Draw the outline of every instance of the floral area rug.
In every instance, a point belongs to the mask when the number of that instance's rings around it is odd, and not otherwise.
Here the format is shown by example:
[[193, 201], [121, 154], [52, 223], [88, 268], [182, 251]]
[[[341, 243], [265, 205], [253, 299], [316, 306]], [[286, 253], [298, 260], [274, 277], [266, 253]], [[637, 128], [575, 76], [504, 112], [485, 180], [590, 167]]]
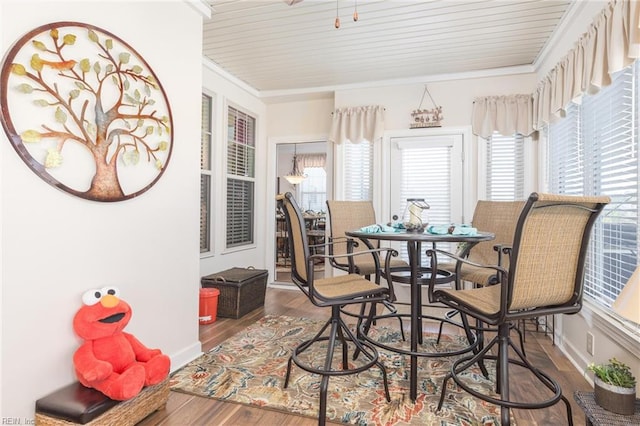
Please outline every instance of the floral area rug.
[[[314, 320], [281, 316], [266, 316], [174, 373], [170, 380], [171, 390], [318, 418], [320, 376], [309, 373], [293, 365], [288, 388], [283, 388], [288, 359], [292, 349], [318, 332], [325, 322]], [[380, 359], [387, 369], [391, 402], [385, 400], [381, 370], [375, 367], [357, 374], [331, 377], [329, 381], [327, 411], [327, 420], [340, 423], [363, 425], [500, 425], [500, 408], [470, 396], [449, 379], [445, 402], [441, 411], [436, 412], [442, 381], [450, 367], [450, 358], [420, 358], [418, 374], [418, 396], [414, 404], [409, 397], [409, 359], [405, 356], [379, 349]], [[440, 343], [436, 345], [434, 335], [425, 334], [423, 349], [434, 351], [465, 345], [466, 341], [462, 336], [443, 335]], [[377, 340], [405, 345], [397, 328], [373, 327], [369, 335]], [[475, 388], [484, 393], [491, 393], [492, 386], [475, 367], [468, 370], [466, 377]], [[322, 348], [306, 351], [319, 363], [326, 353]], [[339, 366], [341, 362], [337, 359], [335, 365]]]

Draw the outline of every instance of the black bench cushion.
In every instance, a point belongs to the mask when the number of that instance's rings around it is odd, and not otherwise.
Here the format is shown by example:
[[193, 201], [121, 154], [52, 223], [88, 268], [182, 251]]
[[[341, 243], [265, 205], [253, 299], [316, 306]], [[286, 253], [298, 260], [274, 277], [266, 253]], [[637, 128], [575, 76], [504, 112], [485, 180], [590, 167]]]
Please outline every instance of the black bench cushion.
[[109, 398], [99, 391], [84, 386], [77, 381], [52, 393], [36, 401], [36, 412], [42, 414], [79, 424], [85, 424], [93, 420], [120, 402]]

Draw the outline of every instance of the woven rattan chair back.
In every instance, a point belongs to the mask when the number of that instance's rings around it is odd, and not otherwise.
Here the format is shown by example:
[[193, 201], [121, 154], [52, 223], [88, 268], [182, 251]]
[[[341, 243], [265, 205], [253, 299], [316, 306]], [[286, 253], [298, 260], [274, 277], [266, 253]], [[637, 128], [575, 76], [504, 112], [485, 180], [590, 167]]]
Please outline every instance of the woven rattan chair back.
[[302, 212], [290, 193], [278, 195], [276, 198], [284, 214], [287, 226], [291, 259], [291, 276], [293, 281], [300, 285], [304, 286], [308, 284], [307, 267], [307, 262], [310, 252], [306, 232], [305, 224]]
[[547, 194], [538, 194], [529, 199], [518, 221], [509, 271], [508, 311], [525, 310], [543, 307], [572, 306], [579, 308], [582, 298], [584, 267], [587, 248], [592, 227], [599, 213], [609, 201], [609, 197], [577, 197]]
[[[375, 212], [373, 205], [371, 201], [347, 201], [327, 200], [327, 204], [329, 216], [330, 236], [332, 240], [345, 237], [345, 232], [359, 229], [376, 223]], [[347, 251], [347, 244], [335, 244], [334, 251], [335, 254], [345, 254]], [[354, 248], [353, 252], [361, 251], [367, 249], [366, 245], [361, 244]]]
[[[525, 201], [497, 201], [479, 200], [476, 205], [472, 222], [472, 226], [481, 231], [494, 233], [495, 237], [492, 241], [484, 241], [474, 245], [458, 254], [471, 262], [482, 265], [500, 265], [507, 269], [509, 268], [509, 256], [499, 253], [493, 247], [512, 247], [516, 225]], [[457, 288], [461, 288], [460, 281], [466, 281], [481, 286], [494, 284], [498, 281], [498, 277], [494, 269], [477, 267], [462, 263], [458, 265], [454, 264], [443, 264], [442, 269], [457, 273]], [[460, 267], [458, 271], [455, 266]]]
[[[481, 200], [477, 202], [472, 221], [472, 226], [479, 230], [493, 233], [495, 236], [494, 240], [481, 242], [474, 246], [470, 252], [468, 258], [470, 261], [481, 264], [496, 264], [498, 254], [494, 249], [494, 245], [510, 246], [512, 245], [517, 222], [525, 202], [526, 201], [493, 201]], [[508, 255], [502, 261], [502, 266], [508, 269], [509, 265]]]
[[[340, 255], [347, 253], [350, 250], [354, 253], [369, 249], [364, 243], [360, 242], [355, 246], [350, 247], [345, 236], [345, 231], [350, 231], [362, 228], [376, 223], [375, 212], [373, 205], [371, 201], [347, 201], [327, 200], [327, 205], [329, 217], [330, 237], [329, 241], [333, 243], [331, 247], [333, 254]], [[373, 259], [369, 253], [368, 255], [355, 256], [351, 258], [356, 272], [368, 275], [375, 273], [375, 268], [372, 262]], [[349, 272], [349, 266], [345, 260], [335, 259], [330, 262], [333, 267]], [[379, 241], [370, 242], [374, 248], [379, 247]]]

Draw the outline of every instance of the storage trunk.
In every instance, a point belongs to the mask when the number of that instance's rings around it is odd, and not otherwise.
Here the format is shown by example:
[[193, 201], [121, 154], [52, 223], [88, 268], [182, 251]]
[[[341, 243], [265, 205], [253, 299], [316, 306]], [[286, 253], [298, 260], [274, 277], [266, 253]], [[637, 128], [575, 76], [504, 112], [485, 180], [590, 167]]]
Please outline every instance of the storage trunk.
[[255, 269], [251, 267], [247, 268], [240, 268], [236, 267], [200, 278], [202, 288], [215, 288], [219, 290], [217, 317], [236, 318], [236, 319], [257, 308], [264, 305], [268, 271], [264, 270]]

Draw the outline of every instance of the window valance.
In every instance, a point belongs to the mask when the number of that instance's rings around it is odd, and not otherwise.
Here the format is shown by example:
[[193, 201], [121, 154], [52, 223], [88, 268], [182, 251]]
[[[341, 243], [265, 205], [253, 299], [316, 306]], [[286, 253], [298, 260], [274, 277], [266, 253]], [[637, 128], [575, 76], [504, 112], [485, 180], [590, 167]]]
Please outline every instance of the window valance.
[[623, 69], [640, 57], [640, 2], [631, 0], [611, 0], [572, 49], [542, 80], [533, 94], [525, 95], [498, 96], [479, 98], [474, 101], [472, 121], [472, 133], [487, 138], [496, 130], [504, 135], [511, 135], [516, 132], [526, 135], [540, 129], [555, 118], [563, 116], [567, 105], [572, 101], [578, 101], [583, 94], [592, 94], [611, 83], [611, 75]]
[[503, 135], [511, 135], [518, 133], [527, 136], [534, 132], [532, 119], [533, 115], [533, 103], [531, 95], [509, 95], [507, 96], [491, 96], [476, 98], [474, 101], [472, 115], [472, 129], [473, 133], [484, 138], [488, 138], [496, 131]]
[[640, 55], [640, 3], [632, 0], [612, 0], [596, 18], [587, 31], [578, 41], [576, 47], [568, 53], [540, 83], [533, 95], [534, 109], [533, 123], [537, 130], [557, 117], [563, 116], [567, 105], [572, 101], [576, 101], [584, 94], [592, 94], [611, 83], [611, 74], [619, 71], [634, 62]]
[[334, 110], [331, 132], [328, 141], [340, 144], [348, 140], [353, 143], [359, 143], [366, 140], [372, 143], [381, 138], [384, 130], [384, 108], [381, 106], [361, 106], [357, 107], [348, 107]]
[[297, 159], [298, 163], [300, 169], [303, 170], [308, 167], [318, 167], [325, 168], [326, 162], [326, 153], [314, 153], [310, 154], [301, 154], [297, 155]]

